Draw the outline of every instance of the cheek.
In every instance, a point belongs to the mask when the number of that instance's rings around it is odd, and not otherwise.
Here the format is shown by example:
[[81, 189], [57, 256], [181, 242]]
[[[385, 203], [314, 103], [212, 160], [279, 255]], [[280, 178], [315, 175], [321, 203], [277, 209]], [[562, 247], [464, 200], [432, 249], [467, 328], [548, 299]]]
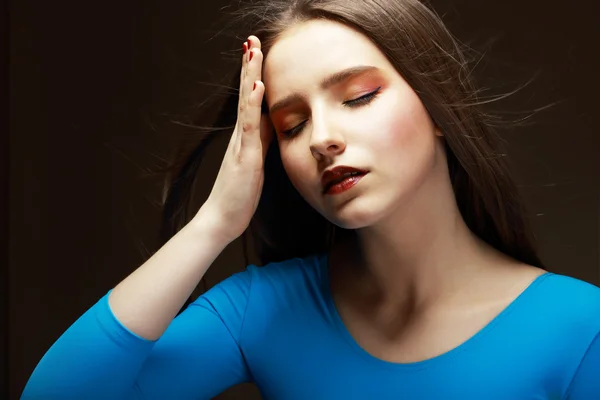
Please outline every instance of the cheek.
[[307, 157], [306, 154], [302, 155], [296, 153], [300, 150], [292, 147], [296, 146], [288, 146], [288, 149], [280, 149], [282, 164], [289, 180], [304, 200], [312, 207], [316, 209], [318, 206], [318, 201], [315, 197], [315, 185], [320, 186], [320, 177], [311, 175], [310, 172], [315, 167], [310, 165], [310, 160], [312, 156]]
[[433, 145], [433, 124], [424, 108], [418, 99], [411, 96], [403, 98], [399, 101], [391, 102], [388, 107], [383, 107], [373, 119], [376, 123], [371, 125], [369, 129], [372, 133], [370, 143], [374, 152], [382, 156], [387, 155], [404, 164], [419, 157]]
[[305, 187], [310, 179], [307, 175], [307, 171], [310, 171], [306, 155], [302, 156], [300, 147], [294, 144], [288, 144], [280, 145], [280, 152], [282, 164], [289, 179], [298, 191], [302, 192], [303, 187]]

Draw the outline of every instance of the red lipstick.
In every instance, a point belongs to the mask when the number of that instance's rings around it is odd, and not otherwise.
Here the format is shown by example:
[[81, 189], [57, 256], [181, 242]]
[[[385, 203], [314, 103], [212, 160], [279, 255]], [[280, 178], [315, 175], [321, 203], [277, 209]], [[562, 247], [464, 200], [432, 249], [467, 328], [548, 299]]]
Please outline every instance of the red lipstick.
[[333, 195], [342, 193], [348, 190], [358, 183], [363, 176], [367, 174], [367, 171], [347, 166], [339, 166], [324, 172], [321, 181], [323, 190], [323, 194]]

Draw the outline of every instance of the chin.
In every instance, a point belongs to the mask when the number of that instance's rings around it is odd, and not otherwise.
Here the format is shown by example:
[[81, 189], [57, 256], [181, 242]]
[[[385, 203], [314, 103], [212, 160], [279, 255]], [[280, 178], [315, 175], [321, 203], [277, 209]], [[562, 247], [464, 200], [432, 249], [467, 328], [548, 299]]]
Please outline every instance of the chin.
[[335, 225], [343, 229], [354, 230], [363, 228], [377, 224], [377, 222], [384, 218], [384, 213], [372, 204], [368, 204], [367, 199], [361, 198], [355, 198], [336, 207], [336, 210], [329, 210], [321, 213], [325, 218]]

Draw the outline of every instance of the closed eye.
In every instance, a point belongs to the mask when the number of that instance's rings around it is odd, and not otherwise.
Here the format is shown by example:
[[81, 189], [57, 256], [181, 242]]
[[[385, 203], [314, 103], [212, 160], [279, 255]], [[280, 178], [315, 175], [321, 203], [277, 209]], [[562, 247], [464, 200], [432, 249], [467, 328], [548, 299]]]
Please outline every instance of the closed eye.
[[343, 103], [344, 106], [349, 107], [355, 107], [360, 105], [367, 104], [371, 101], [378, 95], [381, 88], [380, 86], [379, 88], [378, 88], [372, 92], [364, 95], [356, 99], [347, 101]]
[[[375, 90], [356, 99], [346, 101], [346, 102], [342, 103], [344, 107], [351, 107], [349, 108], [358, 107], [370, 103], [379, 93], [381, 86]], [[282, 132], [282, 135], [287, 136], [293, 136], [299, 133], [305, 125], [307, 121], [303, 121], [303, 122], [295, 127], [288, 130]]]
[[302, 128], [306, 122], [307, 121], [305, 121], [293, 128], [282, 132], [282, 135], [285, 136], [291, 136], [289, 137], [296, 135]]

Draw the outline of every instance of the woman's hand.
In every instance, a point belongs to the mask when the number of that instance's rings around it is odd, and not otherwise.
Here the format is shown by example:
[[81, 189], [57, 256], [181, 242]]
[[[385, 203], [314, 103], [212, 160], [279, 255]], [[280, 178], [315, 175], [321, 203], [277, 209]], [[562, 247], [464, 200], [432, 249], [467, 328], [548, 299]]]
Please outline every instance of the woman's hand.
[[250, 36], [247, 42], [243, 44], [244, 50], [240, 81], [238, 112], [238, 118], [213, 188], [208, 198], [194, 219], [217, 221], [216, 231], [227, 241], [233, 241], [243, 233], [248, 226], [259, 202], [264, 180], [264, 162], [266, 153], [273, 136], [273, 128], [267, 115], [261, 115], [261, 106], [265, 90], [265, 86], [261, 80], [262, 74], [263, 55], [259, 39], [255, 36]]

